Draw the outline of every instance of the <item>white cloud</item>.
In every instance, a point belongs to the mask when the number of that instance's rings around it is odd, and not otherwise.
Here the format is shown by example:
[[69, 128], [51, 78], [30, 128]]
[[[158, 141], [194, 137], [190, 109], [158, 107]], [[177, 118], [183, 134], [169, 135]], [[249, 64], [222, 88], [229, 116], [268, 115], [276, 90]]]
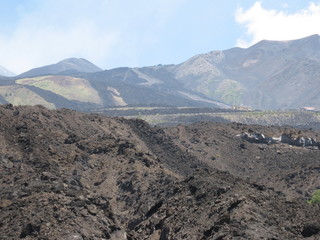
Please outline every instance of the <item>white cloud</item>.
[[261, 2], [256, 2], [253, 6], [247, 10], [240, 8], [236, 10], [236, 21], [245, 27], [246, 33], [237, 40], [237, 46], [243, 47], [247, 47], [252, 45], [263, 39], [272, 40], [288, 40], [301, 38], [315, 34], [320, 34], [320, 3], [311, 2], [306, 8], [292, 13], [286, 11], [274, 10], [270, 10], [263, 8]]
[[178, 7], [184, 0], [173, 1], [169, 0], [153, 0], [147, 2], [143, 0], [130, 1], [122, 0], [67, 0], [34, 0], [25, 2], [35, 4], [31, 6], [21, 5], [17, 6], [17, 22], [13, 25], [16, 27], [9, 32], [0, 32], [0, 52], [1, 60], [0, 64], [14, 72], [19, 73], [40, 66], [57, 62], [65, 58], [74, 57], [83, 57], [103, 68], [114, 67], [115, 62], [125, 65], [132, 65], [136, 63], [140, 51], [149, 44], [154, 44], [157, 40], [156, 30], [169, 23], [170, 18]]

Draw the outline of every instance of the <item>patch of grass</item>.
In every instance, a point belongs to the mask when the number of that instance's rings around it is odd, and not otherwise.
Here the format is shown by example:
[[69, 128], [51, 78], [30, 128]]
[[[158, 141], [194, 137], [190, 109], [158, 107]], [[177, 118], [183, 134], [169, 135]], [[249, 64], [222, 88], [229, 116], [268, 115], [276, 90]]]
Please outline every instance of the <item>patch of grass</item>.
[[89, 102], [99, 104], [101, 104], [102, 101], [98, 93], [90, 84], [86, 79], [72, 77], [66, 76], [42, 76], [44, 77], [25, 78], [16, 80], [17, 84], [34, 86], [44, 90], [48, 90], [64, 97], [70, 100], [74, 100], [82, 102]]
[[0, 94], [6, 101], [11, 103], [16, 106], [19, 105], [42, 105], [50, 109], [54, 109], [55, 105], [52, 103], [48, 102], [40, 96], [26, 88], [22, 86], [1, 86], [0, 89]]
[[219, 84], [214, 93], [214, 95], [218, 96], [226, 103], [232, 105], [237, 105], [241, 103], [242, 101], [243, 95], [245, 91], [245, 89], [240, 83], [230, 79], [225, 79]]
[[198, 107], [115, 107], [111, 108], [104, 108], [100, 110], [115, 110], [120, 111], [137, 110], [146, 111], [151, 110], [164, 109], [168, 109], [172, 108], [177, 109], [192, 109], [192, 108], [196, 109]]
[[308, 202], [310, 204], [320, 204], [320, 189], [316, 190], [315, 190], [311, 198]]

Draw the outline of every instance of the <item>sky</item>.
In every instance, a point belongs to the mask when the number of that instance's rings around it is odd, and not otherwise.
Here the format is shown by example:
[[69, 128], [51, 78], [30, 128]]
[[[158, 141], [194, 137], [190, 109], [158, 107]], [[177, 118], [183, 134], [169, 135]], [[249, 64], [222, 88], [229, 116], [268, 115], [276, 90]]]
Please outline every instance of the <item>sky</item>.
[[290, 0], [263, 0], [259, 1], [245, 0], [133, 0], [0, 0], [0, 65], [18, 74], [33, 68], [55, 63], [66, 58], [74, 57], [85, 58], [103, 69], [109, 69], [119, 67], [137, 67], [161, 64], [175, 64], [180, 63], [197, 54], [209, 52], [215, 50], [223, 50], [235, 47], [248, 47], [263, 39], [272, 40], [288, 40], [301, 38], [314, 34], [320, 34], [320, 1]]

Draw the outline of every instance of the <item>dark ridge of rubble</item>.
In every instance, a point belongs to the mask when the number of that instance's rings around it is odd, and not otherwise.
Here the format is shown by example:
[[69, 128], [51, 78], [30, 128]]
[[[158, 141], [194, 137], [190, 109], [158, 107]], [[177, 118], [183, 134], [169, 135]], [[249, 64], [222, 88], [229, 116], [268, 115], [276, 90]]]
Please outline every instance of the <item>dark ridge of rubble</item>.
[[[319, 151], [280, 145], [252, 144], [235, 136], [250, 129], [272, 135], [279, 133], [285, 129], [237, 124], [203, 123], [166, 129], [153, 127], [140, 120], [127, 120], [120, 118], [109, 118], [94, 114], [85, 114], [66, 109], [49, 110], [40, 106], [32, 107], [14, 107], [10, 105], [2, 105], [0, 111], [0, 239], [137, 239], [313, 239], [320, 239], [320, 221], [319, 206], [307, 204], [305, 200], [309, 193], [319, 186]], [[308, 132], [309, 137], [317, 137], [318, 133]]]
[[290, 145], [286, 143], [267, 144], [263, 141], [253, 142], [248, 141], [237, 136], [237, 135], [247, 133], [262, 133], [266, 136], [280, 136], [283, 134], [287, 134], [291, 136], [303, 136], [315, 139], [319, 139], [319, 132], [315, 132], [310, 130], [300, 130], [289, 127], [272, 127], [234, 123], [229, 124], [208, 122], [206, 123], [198, 123], [187, 126], [180, 125], [178, 127], [165, 129], [166, 134], [170, 135], [174, 142], [181, 149], [188, 152], [198, 159], [208, 164], [210, 167], [230, 172], [231, 174], [248, 180], [252, 182], [262, 184], [268, 186], [285, 193], [288, 199], [300, 199], [306, 202], [313, 192], [313, 191], [320, 188], [320, 178], [318, 177], [320, 173], [320, 150], [316, 148], [312, 148]]

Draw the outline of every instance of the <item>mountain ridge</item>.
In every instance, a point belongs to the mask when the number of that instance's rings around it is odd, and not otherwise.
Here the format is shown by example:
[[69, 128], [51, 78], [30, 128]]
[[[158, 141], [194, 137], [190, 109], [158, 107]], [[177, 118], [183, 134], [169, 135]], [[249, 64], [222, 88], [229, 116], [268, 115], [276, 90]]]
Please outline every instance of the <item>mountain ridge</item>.
[[[48, 79], [52, 75], [60, 76], [61, 83], [68, 78], [82, 78], [82, 82], [86, 82], [88, 87], [83, 94], [87, 91], [92, 91], [91, 86], [97, 91], [102, 99], [100, 105], [89, 105], [85, 102], [74, 103], [69, 102], [66, 106], [77, 105], [77, 110], [87, 110], [97, 107], [130, 106], [150, 106], [154, 105], [189, 106], [221, 108], [230, 108], [230, 106], [238, 106], [264, 110], [297, 109], [307, 106], [320, 110], [320, 103], [317, 90], [320, 86], [320, 58], [320, 35], [312, 35], [301, 39], [286, 41], [277, 41], [263, 40], [248, 48], [233, 48], [221, 51], [217, 50], [202, 54], [196, 55], [179, 64], [161, 65], [136, 68], [123, 67], [103, 71], [85, 59], [72, 58], [66, 59], [54, 64], [33, 69], [8, 80], [14, 85], [22, 78], [35, 78], [31, 81], [35, 82], [36, 77], [44, 77]], [[9, 103], [8, 94], [16, 94], [3, 89], [1, 96]], [[42, 80], [37, 85], [50, 91], [46, 86], [47, 82]], [[41, 91], [41, 97], [45, 99], [45, 92]], [[61, 94], [53, 88], [54, 94]], [[52, 85], [58, 84], [52, 81], [48, 83]], [[48, 104], [55, 104], [53, 101]], [[61, 102], [57, 105], [61, 106]]]
[[84, 58], [73, 58], [75, 57], [71, 58], [64, 59], [54, 64], [52, 64], [32, 69], [17, 76], [20, 78], [39, 76], [43, 75], [60, 74], [66, 73], [89, 72], [95, 72], [102, 71], [102, 69], [98, 67]]
[[[300, 78], [304, 81], [309, 81], [311, 76], [307, 75], [319, 74], [315, 66], [314, 69], [302, 68], [296, 69], [297, 64], [304, 66], [311, 62], [316, 66], [320, 65], [320, 35], [313, 35], [302, 39], [287, 41], [273, 41], [263, 40], [248, 48], [234, 48], [222, 51], [212, 51], [208, 53], [197, 55], [179, 65], [173, 70], [176, 74], [178, 80], [192, 89], [203, 93], [218, 100], [234, 105], [244, 105], [259, 109], [277, 109], [286, 104], [288, 108], [297, 108], [308, 104], [309, 99], [294, 99], [285, 103], [283, 99], [278, 99], [276, 94], [271, 93], [277, 89], [270, 87], [266, 87], [268, 82], [281, 76], [284, 82], [289, 84], [290, 79], [284, 77], [283, 73], [290, 70], [296, 74], [304, 75]], [[289, 92], [284, 84], [277, 86], [281, 91], [284, 99], [291, 95], [295, 95], [299, 89], [291, 89]], [[300, 94], [308, 96], [307, 92], [316, 86], [308, 84], [309, 88]], [[194, 62], [204, 59], [206, 60], [202, 65]], [[187, 72], [194, 68], [196, 72]], [[316, 103], [315, 107], [320, 107], [320, 103]], [[239, 89], [232, 92], [232, 88]], [[187, 74], [181, 76], [181, 72]], [[271, 104], [269, 100], [274, 101]], [[299, 100], [302, 102], [297, 104]]]

